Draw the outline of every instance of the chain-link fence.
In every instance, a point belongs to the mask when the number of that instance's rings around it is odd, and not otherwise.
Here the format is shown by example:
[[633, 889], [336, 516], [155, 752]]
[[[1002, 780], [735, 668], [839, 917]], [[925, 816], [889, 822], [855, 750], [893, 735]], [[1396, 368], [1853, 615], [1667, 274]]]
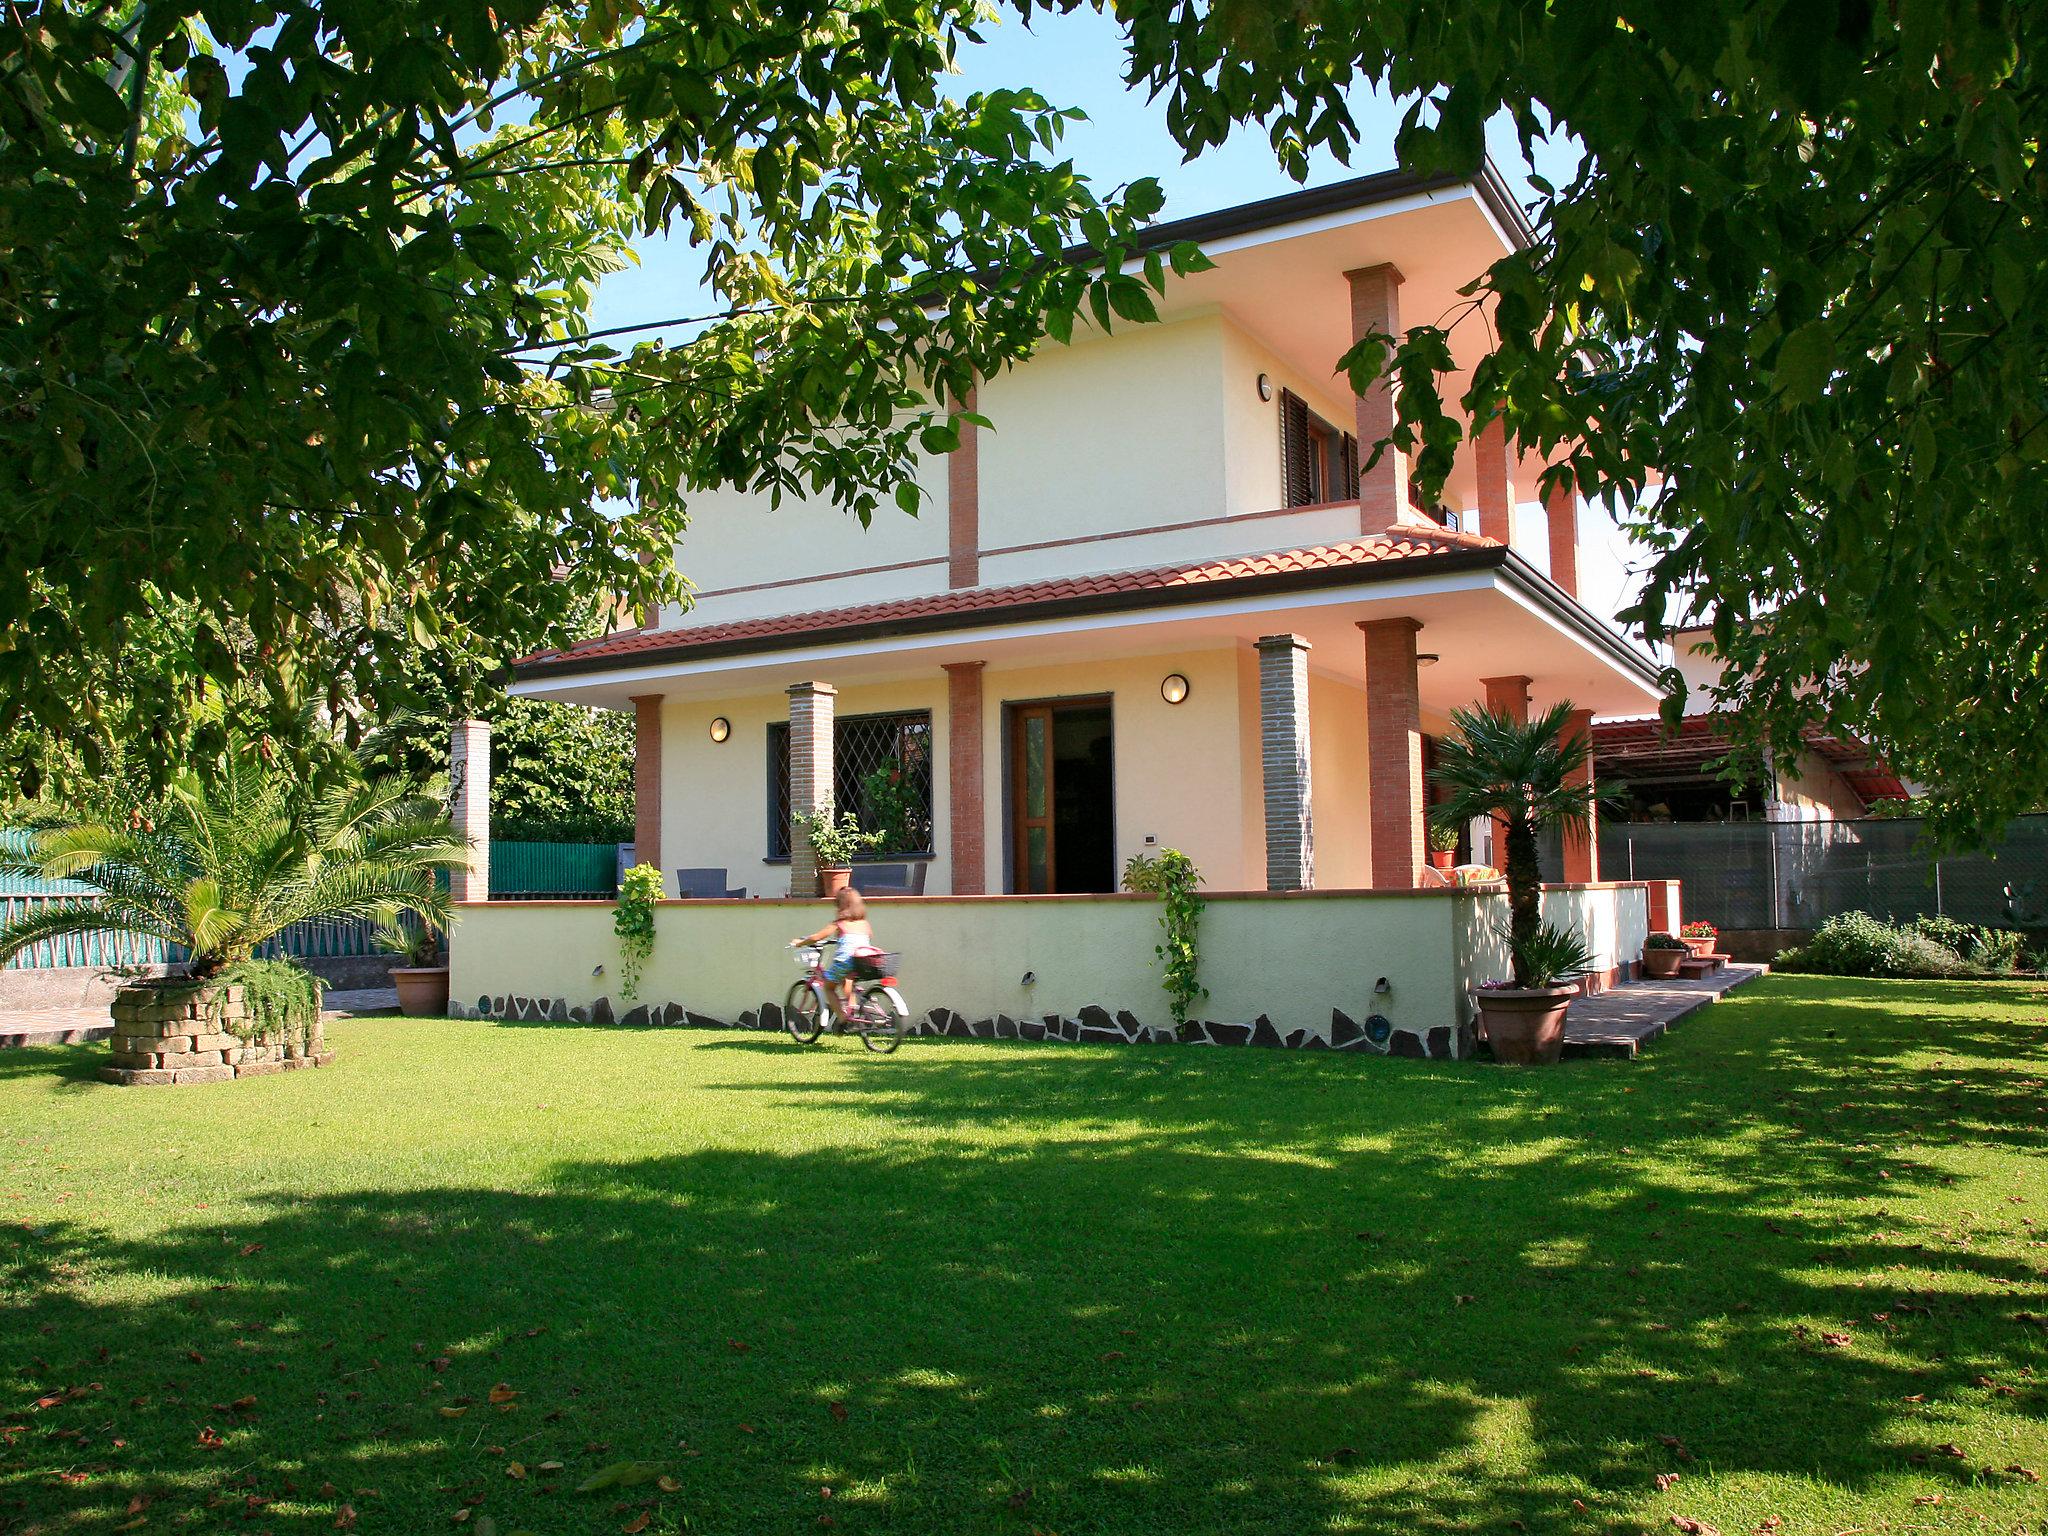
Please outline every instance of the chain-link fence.
[[1684, 914], [1729, 929], [1809, 929], [1844, 911], [1860, 910], [1894, 921], [1938, 913], [1971, 923], [2024, 928], [2048, 927], [2048, 814], [2018, 818], [1986, 852], [1935, 856], [1922, 841], [1922, 822], [1912, 818], [1818, 822], [1603, 824], [1600, 834], [1601, 873], [1608, 879], [1681, 879]]

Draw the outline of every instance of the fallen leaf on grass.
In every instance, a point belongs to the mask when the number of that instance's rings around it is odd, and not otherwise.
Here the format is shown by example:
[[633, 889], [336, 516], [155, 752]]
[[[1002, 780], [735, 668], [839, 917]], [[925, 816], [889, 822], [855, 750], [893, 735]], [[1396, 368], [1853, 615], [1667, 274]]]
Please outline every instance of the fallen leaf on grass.
[[213, 1450], [222, 1448], [224, 1441], [211, 1426], [205, 1426], [198, 1432], [197, 1442], [202, 1448]]
[[1944, 1495], [1938, 1492], [1917, 1496], [1912, 1500], [1916, 1506], [1940, 1505], [1944, 1500]]
[[[664, 1493], [675, 1493], [681, 1491], [681, 1484], [671, 1476], [664, 1474], [656, 1478], [656, 1487]], [[826, 1493], [829, 1497], [829, 1488]]]
[[488, 1394], [488, 1401], [494, 1405], [508, 1403], [516, 1399], [519, 1395], [517, 1390], [501, 1383], [492, 1387]]
[[828, 1404], [829, 1412], [836, 1421], [845, 1422], [848, 1416], [848, 1409], [842, 1401], [834, 1401]]
[[1688, 1536], [1720, 1536], [1718, 1529], [1710, 1524], [1674, 1514], [1670, 1518], [1670, 1524]]
[[1946, 1457], [1957, 1458], [1964, 1458], [1966, 1454], [1959, 1446], [1953, 1443], [1943, 1443], [1935, 1448], [1936, 1454]]
[[1675, 1472], [1663, 1473], [1656, 1473], [1654, 1479], [1656, 1490], [1661, 1493], [1667, 1491], [1675, 1484], [1681, 1480], [1681, 1474]]
[[636, 1536], [647, 1529], [651, 1522], [651, 1516], [649, 1512], [644, 1511], [632, 1520], [623, 1525], [621, 1529], [628, 1536]]
[[2041, 1474], [2034, 1470], [2019, 1464], [2010, 1464], [2004, 1470], [2007, 1474], [2017, 1476], [2032, 1484], [2037, 1484], [2041, 1482]]
[[264, 1246], [261, 1242], [253, 1242], [245, 1245], [240, 1248], [238, 1256], [244, 1258], [250, 1257], [263, 1250]]
[[523, 1480], [526, 1476], [526, 1469], [522, 1463], [515, 1460], [509, 1463], [505, 1469], [505, 1475], [509, 1478], [515, 1480]]
[[448, 1418], [459, 1418], [468, 1412], [467, 1406], [443, 1406], [438, 1409], [440, 1416]]
[[565, 1466], [561, 1461], [543, 1461], [537, 1465], [536, 1469], [540, 1474], [549, 1475], [561, 1472]]
[[1821, 1341], [1825, 1346], [1838, 1348], [1847, 1346], [1854, 1341], [1851, 1334], [1840, 1332], [1822, 1332]]
[[334, 1525], [338, 1529], [350, 1529], [357, 1523], [357, 1512], [352, 1504], [343, 1503], [337, 1512]]

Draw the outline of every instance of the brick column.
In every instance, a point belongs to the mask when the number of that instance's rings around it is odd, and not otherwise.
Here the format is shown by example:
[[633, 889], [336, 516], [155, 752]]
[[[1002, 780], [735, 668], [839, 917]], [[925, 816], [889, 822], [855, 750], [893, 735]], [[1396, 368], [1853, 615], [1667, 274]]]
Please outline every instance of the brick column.
[[[1590, 758], [1582, 769], [1570, 782], [1584, 785], [1588, 793], [1587, 816], [1582, 836], [1574, 836], [1574, 829], [1567, 827], [1562, 842], [1562, 877], [1565, 883], [1587, 883], [1599, 880], [1596, 813], [1590, 797], [1593, 784], [1593, 767]], [[1567, 718], [1566, 739], [1590, 739], [1591, 710], [1572, 710]]]
[[1315, 885], [1307, 654], [1311, 646], [1297, 634], [1277, 634], [1257, 640], [1267, 889], [1272, 891], [1313, 889]]
[[1424, 792], [1416, 640], [1421, 624], [1406, 617], [1359, 623], [1365, 644], [1370, 827], [1370, 866], [1373, 889], [1414, 888], [1425, 860], [1423, 821]]
[[1576, 486], [1569, 486], [1547, 493], [1544, 499], [1548, 525], [1548, 542], [1551, 580], [1568, 594], [1576, 597], [1578, 592], [1578, 539]]
[[632, 697], [635, 715], [634, 774], [635, 800], [635, 828], [634, 863], [649, 864], [663, 871], [665, 889], [668, 877], [662, 858], [661, 835], [662, 813], [662, 695], [640, 695]]
[[1504, 544], [1512, 545], [1514, 498], [1505, 430], [1500, 418], [1494, 417], [1483, 425], [1474, 439], [1474, 449], [1480, 534]]
[[787, 689], [789, 700], [790, 805], [792, 821], [789, 833], [791, 897], [815, 897], [819, 892], [818, 864], [808, 838], [794, 818], [799, 813], [808, 813], [833, 796], [835, 687], [816, 681], [796, 684]]
[[[1529, 721], [1531, 710], [1530, 678], [1521, 674], [1480, 679], [1485, 692], [1484, 703], [1488, 710], [1525, 724]], [[1497, 867], [1503, 867], [1506, 831], [1506, 822], [1495, 816], [1492, 820], [1492, 845], [1488, 852], [1487, 862]]]
[[985, 806], [983, 732], [983, 661], [944, 664], [948, 680], [948, 781], [951, 894], [958, 895], [986, 894]]
[[1519, 723], [1527, 723], [1530, 717], [1530, 690], [1531, 680], [1528, 676], [1510, 675], [1480, 679], [1485, 692], [1485, 706], [1489, 711], [1507, 715]]
[[[1392, 431], [1395, 421], [1394, 381], [1390, 373], [1382, 373], [1356, 401], [1356, 431], [1361, 469], [1359, 497], [1361, 534], [1380, 534], [1398, 525], [1416, 521], [1409, 504], [1405, 457], [1390, 446], [1370, 469], [1364, 467], [1375, 446]], [[1372, 333], [1401, 336], [1398, 294], [1403, 275], [1390, 263], [1346, 272], [1350, 293], [1352, 340], [1354, 344]]]
[[[978, 451], [978, 433], [974, 424], [958, 421], [959, 443], [948, 457], [948, 580], [950, 589], [973, 587], [979, 584]], [[955, 410], [974, 411], [978, 393], [971, 388], [964, 400], [955, 400]]]
[[454, 901], [488, 900], [490, 852], [490, 724], [484, 720], [468, 719], [455, 724], [451, 745], [451, 786], [454, 792], [453, 822], [470, 846], [468, 866], [451, 872], [451, 894]]

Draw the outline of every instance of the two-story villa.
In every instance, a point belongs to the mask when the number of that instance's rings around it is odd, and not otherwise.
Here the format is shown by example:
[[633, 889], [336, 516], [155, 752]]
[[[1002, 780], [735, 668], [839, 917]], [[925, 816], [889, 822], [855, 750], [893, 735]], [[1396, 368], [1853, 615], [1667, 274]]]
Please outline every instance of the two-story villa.
[[[1453, 316], [1462, 287], [1530, 231], [1492, 172], [1473, 183], [1382, 173], [1158, 227], [1157, 241], [1197, 240], [1216, 267], [1170, 282], [1158, 323], [1075, 337], [980, 385], [974, 407], [994, 424], [919, 467], [929, 506], [920, 518], [884, 511], [870, 529], [831, 509], [723, 493], [695, 497], [678, 560], [700, 593], [694, 607], [520, 666], [516, 694], [636, 712], [640, 858], [668, 871], [716, 867], [757, 896], [815, 889], [809, 848], [790, 816], [825, 799], [868, 811], [890, 796], [903, 856], [925, 861], [928, 894], [1113, 891], [1125, 859], [1162, 846], [1186, 850], [1212, 890], [1411, 888], [1425, 880], [1425, 772], [1450, 708], [1485, 701], [1519, 710], [1569, 697], [1584, 715], [1642, 715], [1657, 698], [1655, 662], [1578, 599], [1578, 511], [1571, 497], [1525, 503], [1542, 465], [1514, 458], [1495, 424], [1461, 455], [1440, 507], [1423, 506], [1397, 452], [1362, 470], [1360, 451], [1392, 423], [1387, 386], [1355, 398], [1334, 364], [1362, 332]], [[1481, 319], [1451, 331], [1457, 362], [1469, 369], [1486, 346]], [[1577, 844], [1551, 878], [1595, 879], [1590, 842]]]

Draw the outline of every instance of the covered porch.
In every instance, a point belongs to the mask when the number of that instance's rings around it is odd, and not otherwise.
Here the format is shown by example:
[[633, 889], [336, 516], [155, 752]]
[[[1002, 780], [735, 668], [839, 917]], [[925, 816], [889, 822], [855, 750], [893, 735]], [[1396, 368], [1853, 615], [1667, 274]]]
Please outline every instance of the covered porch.
[[[1487, 704], [1522, 714], [1569, 698], [1579, 716], [1641, 712], [1656, 698], [1654, 663], [1509, 550], [1474, 535], [1407, 532], [1181, 566], [991, 588], [846, 610], [620, 635], [524, 665], [517, 694], [635, 712], [638, 801], [635, 859], [660, 866], [673, 896], [681, 869], [716, 870], [751, 897], [814, 893], [816, 860], [795, 815], [830, 798], [871, 825], [887, 811], [895, 836], [886, 858], [922, 865], [925, 895], [1071, 895], [1114, 891], [1127, 860], [1171, 846], [1191, 856], [1212, 891], [1411, 890], [1433, 882], [1426, 860], [1426, 769], [1453, 707]], [[1544, 877], [1581, 884], [1599, 878], [1591, 839], [1566, 839], [1564, 863]], [[1468, 828], [1460, 858], [1493, 863], [1490, 826]]]

